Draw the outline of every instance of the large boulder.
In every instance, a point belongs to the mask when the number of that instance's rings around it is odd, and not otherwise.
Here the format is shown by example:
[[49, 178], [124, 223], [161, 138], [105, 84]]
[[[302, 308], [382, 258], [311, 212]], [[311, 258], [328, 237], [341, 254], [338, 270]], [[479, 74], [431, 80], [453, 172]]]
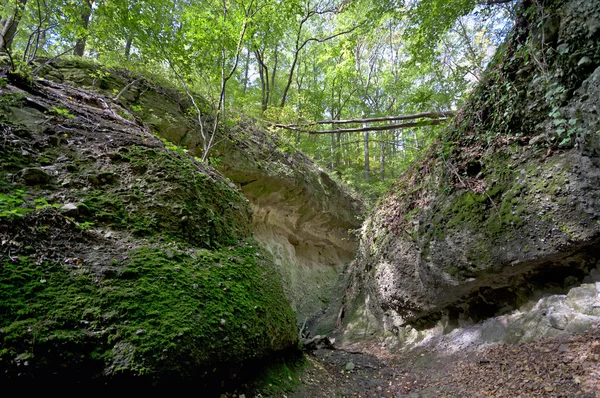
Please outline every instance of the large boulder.
[[396, 331], [404, 325], [421, 328], [434, 323], [443, 316], [464, 321], [476, 320], [502, 313], [526, 300], [530, 293], [541, 288], [563, 289], [582, 279], [600, 261], [600, 117], [598, 113], [600, 96], [599, 3], [580, 0], [542, 2], [522, 2], [513, 33], [499, 50], [481, 82], [453, 122], [419, 163], [403, 175], [363, 225], [359, 256], [346, 273], [346, 296], [342, 308], [337, 311], [343, 319], [347, 339], [360, 338], [374, 331]]
[[30, 86], [20, 81], [3, 87], [0, 95], [13, 97], [18, 103], [1, 111], [5, 143], [0, 148], [0, 292], [0, 380], [68, 381], [69, 385], [94, 380], [109, 384], [116, 381], [181, 381], [218, 382], [220, 377], [230, 375], [232, 367], [298, 346], [298, 334], [295, 319], [270, 256], [259, 248], [251, 233], [251, 208], [242, 194], [215, 170], [197, 162], [183, 150], [166, 144], [144, 127], [111, 110], [110, 100], [95, 93], [45, 80]]

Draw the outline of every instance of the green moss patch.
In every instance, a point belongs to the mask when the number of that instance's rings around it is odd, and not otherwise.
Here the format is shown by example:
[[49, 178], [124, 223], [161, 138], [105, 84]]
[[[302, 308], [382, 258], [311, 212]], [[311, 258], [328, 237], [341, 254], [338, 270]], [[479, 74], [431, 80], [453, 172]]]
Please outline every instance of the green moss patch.
[[161, 376], [172, 374], [185, 377], [196, 375], [198, 371], [223, 362], [238, 362], [262, 356], [267, 352], [285, 349], [296, 339], [294, 316], [285, 299], [275, 274], [261, 258], [257, 249], [249, 243], [216, 251], [154, 246], [134, 248], [128, 254], [131, 260], [113, 276], [98, 275], [83, 264], [68, 265], [37, 261], [32, 257], [22, 255], [12, 261], [4, 258], [0, 272], [0, 288], [3, 293], [0, 310], [1, 367], [16, 373], [24, 365], [35, 373], [56, 372], [53, 363], [60, 362], [61, 368], [71, 372], [74, 365], [93, 370], [96, 376], [103, 373]]

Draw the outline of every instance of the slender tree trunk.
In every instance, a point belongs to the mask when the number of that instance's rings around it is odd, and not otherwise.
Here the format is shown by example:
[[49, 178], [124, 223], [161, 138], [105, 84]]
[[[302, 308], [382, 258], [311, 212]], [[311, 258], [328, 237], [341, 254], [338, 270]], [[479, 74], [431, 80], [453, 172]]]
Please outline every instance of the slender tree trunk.
[[0, 51], [8, 51], [11, 49], [12, 43], [16, 34], [17, 30], [21, 17], [21, 13], [27, 4], [27, 0], [18, 0], [15, 9], [12, 15], [7, 18], [8, 19], [2, 21], [2, 30], [0, 34]]
[[125, 56], [127, 60], [129, 60], [131, 51], [132, 43], [132, 41], [133, 39], [131, 34], [126, 41], [125, 50]]
[[283, 92], [282, 97], [280, 104], [280, 106], [282, 109], [285, 105], [287, 97], [288, 92], [291, 86], [293, 80], [294, 74], [298, 60], [300, 51], [301, 50], [297, 49], [294, 53], [292, 64], [290, 68], [290, 72], [289, 72], [287, 81]]
[[247, 47], [247, 51], [244, 68], [243, 89], [243, 94], [247, 94], [248, 81], [249, 73], [250, 53], [250, 49], [251, 48]]
[[269, 71], [264, 61], [263, 55], [260, 50], [256, 50], [255, 53], [259, 66], [259, 73], [261, 84], [261, 108], [263, 112], [266, 111], [270, 100], [269, 75]]
[[274, 96], [275, 83], [276, 75], [278, 64], [278, 45], [275, 49], [274, 56], [274, 64], [272, 69], [271, 78], [271, 82], [269, 86], [269, 102], [271, 102], [274, 106], [274, 102], [275, 94]]
[[337, 145], [337, 150], [335, 156], [335, 165], [337, 168], [340, 164], [341, 158], [340, 160], [341, 155], [340, 151], [341, 145], [341, 133], [337, 133], [336, 135]]
[[330, 149], [331, 153], [330, 168], [332, 171], [335, 170], [336, 164], [335, 160], [336, 158], [336, 142], [335, 138], [336, 138], [334, 134], [331, 135], [331, 140]]
[[[364, 135], [363, 145], [364, 159], [364, 172], [365, 180], [369, 181], [370, 177], [370, 166], [369, 143], [369, 132], [365, 130]], [[367, 128], [366, 123], [363, 123], [363, 128]], [[362, 118], [365, 118], [365, 115], [363, 111]]]
[[[82, 19], [81, 20], [83, 28], [87, 31], [89, 24], [92, 11], [93, 1], [89, 0], [84, 0], [84, 8], [81, 15]], [[73, 51], [73, 55], [80, 57], [82, 57], [85, 51], [86, 44], [87, 38], [87, 33], [77, 41], [75, 47]]]
[[384, 140], [384, 134], [380, 132], [380, 176], [381, 180], [385, 180], [385, 148], [386, 146]]
[[403, 146], [402, 150], [403, 154], [403, 159], [405, 163], [406, 161], [406, 143], [403, 130], [401, 130], [401, 134], [402, 146]]

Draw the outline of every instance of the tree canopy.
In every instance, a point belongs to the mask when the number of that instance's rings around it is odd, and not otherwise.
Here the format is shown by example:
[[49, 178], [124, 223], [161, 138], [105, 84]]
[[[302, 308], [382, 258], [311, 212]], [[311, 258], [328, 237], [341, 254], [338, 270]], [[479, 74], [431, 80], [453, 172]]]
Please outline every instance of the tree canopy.
[[[68, 54], [93, 58], [103, 63], [161, 75], [185, 92], [195, 105], [192, 110], [203, 138], [204, 160], [208, 160], [218, 131], [240, 113], [267, 121], [290, 147], [300, 148], [354, 186], [384, 187], [436, 132], [442, 121], [403, 123], [396, 128], [384, 119], [369, 122], [376, 129], [368, 131], [362, 120], [388, 116], [456, 110], [472, 84], [478, 80], [486, 63], [511, 26], [513, 1], [490, 1], [480, 4], [472, 0], [88, 0], [0, 0], [0, 51], [9, 53], [15, 67], [31, 64], [40, 56], [51, 57]], [[280, 129], [276, 126], [309, 124], [316, 121], [331, 121], [315, 125], [310, 128]], [[340, 126], [335, 120], [356, 119], [356, 123]], [[323, 129], [329, 134], [306, 134]]]

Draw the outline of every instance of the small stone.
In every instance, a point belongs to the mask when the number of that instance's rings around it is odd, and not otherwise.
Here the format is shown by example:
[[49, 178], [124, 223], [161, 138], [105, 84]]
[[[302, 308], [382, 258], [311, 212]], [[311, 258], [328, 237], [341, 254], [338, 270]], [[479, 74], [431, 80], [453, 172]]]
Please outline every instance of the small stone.
[[26, 168], [21, 171], [21, 177], [27, 185], [33, 185], [44, 184], [50, 181], [50, 175], [44, 171], [38, 168]]
[[142, 329], [137, 329], [135, 333], [137, 334], [135, 335], [140, 335], [144, 333], [144, 330]]
[[348, 362], [345, 367], [345, 368], [347, 371], [351, 371], [355, 369], [355, 364], [352, 362]]
[[78, 208], [76, 204], [72, 203], [68, 203], [64, 205], [59, 209], [67, 216], [72, 217], [77, 215], [78, 213]]
[[165, 252], [165, 253], [169, 259], [172, 259], [174, 256], [174, 252], [172, 250], [168, 249]]
[[579, 60], [577, 65], [581, 67], [582, 66], [587, 66], [591, 64], [592, 64], [592, 60], [587, 56], [584, 56]]
[[569, 51], [569, 47], [567, 43], [561, 43], [557, 48], [557, 52], [562, 55], [565, 54], [567, 54]]
[[220, 325], [223, 326], [227, 323], [225, 319], [221, 319], [220, 321]]

